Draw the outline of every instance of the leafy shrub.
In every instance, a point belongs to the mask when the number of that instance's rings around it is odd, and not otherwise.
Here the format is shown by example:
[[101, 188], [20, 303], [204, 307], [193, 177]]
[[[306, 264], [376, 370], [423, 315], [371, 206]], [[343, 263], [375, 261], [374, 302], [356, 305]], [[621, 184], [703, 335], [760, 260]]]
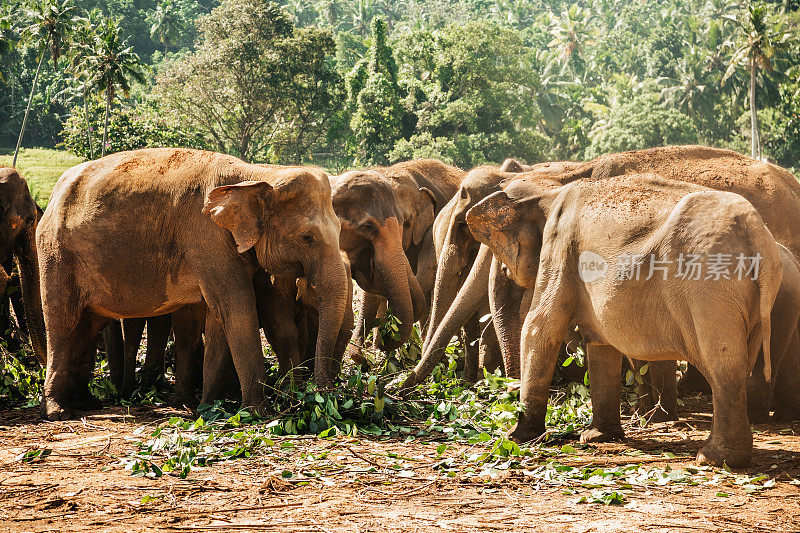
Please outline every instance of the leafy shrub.
[[[145, 104], [135, 109], [117, 106], [113, 106], [109, 115], [108, 134], [106, 154], [148, 147], [179, 147], [204, 149], [209, 146], [202, 134], [186, 125], [180, 116], [162, 114], [153, 106]], [[80, 106], [73, 109], [73, 113], [66, 121], [62, 132], [63, 146], [72, 153], [87, 158], [91, 157], [87, 135], [84, 108]], [[104, 104], [99, 98], [91, 102], [89, 108], [90, 121], [89, 126], [91, 133], [93, 153], [95, 158], [100, 157], [104, 123]]]
[[585, 157], [589, 159], [608, 153], [627, 151], [667, 145], [694, 144], [698, 142], [697, 129], [691, 118], [674, 108], [663, 107], [658, 101], [658, 95], [653, 92], [645, 92], [629, 98], [622, 98], [614, 103], [603, 118], [595, 124], [589, 135], [591, 143], [586, 150]]

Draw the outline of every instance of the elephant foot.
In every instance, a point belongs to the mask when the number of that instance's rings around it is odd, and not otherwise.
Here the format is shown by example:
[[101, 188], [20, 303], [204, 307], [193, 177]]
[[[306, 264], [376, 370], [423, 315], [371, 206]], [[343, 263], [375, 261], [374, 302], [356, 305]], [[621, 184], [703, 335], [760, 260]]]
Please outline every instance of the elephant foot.
[[752, 445], [734, 448], [724, 446], [720, 446], [715, 443], [709, 442], [702, 447], [697, 456], [697, 462], [701, 464], [708, 464], [716, 466], [722, 466], [725, 464], [732, 468], [741, 468], [750, 465], [752, 454]]
[[511, 428], [508, 434], [508, 438], [512, 441], [518, 444], [522, 444], [536, 440], [544, 434], [545, 430], [544, 426], [538, 427], [539, 426], [528, 427], [522, 426], [519, 422]]
[[582, 443], [595, 443], [619, 441], [625, 439], [625, 433], [621, 426], [617, 426], [606, 428], [598, 428], [593, 426], [581, 432], [580, 441]]
[[44, 418], [51, 421], [60, 421], [73, 419], [75, 418], [75, 414], [73, 410], [52, 398], [45, 397], [41, 403], [40, 408], [40, 415]]

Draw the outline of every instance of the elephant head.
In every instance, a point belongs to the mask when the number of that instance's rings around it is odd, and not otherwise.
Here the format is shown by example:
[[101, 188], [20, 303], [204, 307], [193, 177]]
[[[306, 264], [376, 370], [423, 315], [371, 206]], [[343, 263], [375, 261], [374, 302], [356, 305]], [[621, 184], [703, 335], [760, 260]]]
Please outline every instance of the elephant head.
[[252, 250], [259, 265], [271, 274], [296, 278], [303, 277], [318, 295], [320, 321], [315, 356], [315, 378], [319, 386], [329, 386], [334, 378], [337, 344], [349, 297], [348, 275], [339, 249], [340, 224], [332, 206], [330, 185], [326, 175], [315, 170], [296, 167], [272, 168], [261, 168], [251, 165], [243, 165], [239, 171], [249, 179], [236, 184], [218, 187], [209, 192], [204, 210], [216, 223], [230, 231], [239, 253], [243, 254]]
[[526, 288], [534, 288], [536, 281], [542, 244], [542, 237], [550, 208], [550, 204], [554, 201], [562, 184], [556, 181], [536, 176], [531, 176], [513, 181], [502, 191], [496, 192], [488, 196], [469, 210], [466, 217], [467, 223], [471, 233], [479, 241], [489, 247], [497, 259], [505, 266], [511, 279], [520, 286]]
[[374, 169], [365, 171], [350, 171], [336, 178], [333, 187], [333, 206], [342, 224], [341, 245], [350, 260], [353, 277], [366, 292], [387, 297], [395, 316], [401, 321], [399, 343], [395, 346], [384, 346], [390, 350], [409, 338], [415, 321], [427, 315], [426, 301], [409, 257], [430, 231], [437, 213], [447, 200], [434, 184], [427, 183], [422, 185], [413, 176], [406, 173], [388, 174], [389, 169]]
[[[37, 225], [41, 212], [30, 194], [26, 180], [13, 168], [0, 168], [0, 264], [5, 263], [12, 255], [17, 257], [21, 278], [26, 319], [33, 349], [37, 357], [43, 365], [46, 361], [46, 343], [39, 282], [39, 269], [35, 238]], [[9, 273], [0, 267], [0, 292], [4, 292]]]

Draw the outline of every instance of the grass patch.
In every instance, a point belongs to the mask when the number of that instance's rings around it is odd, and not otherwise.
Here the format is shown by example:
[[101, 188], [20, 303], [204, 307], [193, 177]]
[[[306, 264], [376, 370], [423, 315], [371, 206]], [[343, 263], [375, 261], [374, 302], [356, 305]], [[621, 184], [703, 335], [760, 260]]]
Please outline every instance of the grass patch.
[[[63, 172], [73, 166], [83, 162], [83, 158], [77, 157], [66, 151], [40, 148], [23, 148], [20, 152], [17, 163], [17, 167], [28, 182], [32, 195], [39, 205], [44, 208], [49, 201], [52, 189]], [[0, 166], [11, 166], [13, 155], [13, 148], [0, 148]]]

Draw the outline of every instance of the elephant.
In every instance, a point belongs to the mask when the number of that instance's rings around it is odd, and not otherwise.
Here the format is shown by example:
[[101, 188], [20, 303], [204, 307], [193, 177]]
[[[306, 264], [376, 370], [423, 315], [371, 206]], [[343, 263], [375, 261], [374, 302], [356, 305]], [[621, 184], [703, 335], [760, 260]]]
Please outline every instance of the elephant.
[[[565, 184], [581, 178], [603, 179], [630, 173], [654, 172], [669, 178], [698, 184], [712, 189], [727, 190], [740, 194], [753, 204], [778, 242], [785, 245], [797, 258], [800, 251], [800, 184], [788, 171], [774, 165], [757, 161], [732, 151], [700, 146], [671, 146], [606, 155], [585, 163], [554, 164], [551, 168], [540, 167], [532, 172], [517, 174], [516, 178], [535, 176]], [[444, 348], [454, 333], [475, 311], [488, 293], [493, 309], [502, 309], [506, 314], [499, 318], [495, 313], [495, 324], [505, 360], [518, 358], [521, 327], [528, 308], [531, 295], [510, 280], [504, 269], [485, 246], [481, 246], [475, 261], [448, 314], [439, 326], [434, 337], [427, 347], [420, 362], [406, 381], [403, 387], [410, 387], [426, 378]], [[787, 417], [800, 415], [800, 398], [790, 390], [786, 391], [778, 382], [773, 403]], [[601, 417], [594, 407], [595, 420], [618, 419], [619, 413], [607, 413]], [[654, 381], [673, 379], [668, 370], [661, 370], [661, 378]], [[664, 363], [649, 364], [651, 373], [659, 371]], [[789, 356], [786, 365], [790, 365], [798, 356]], [[660, 401], [661, 391], [655, 390], [652, 394]], [[798, 362], [798, 371], [786, 368], [795, 375], [800, 369]], [[666, 411], [675, 412], [676, 405]], [[658, 412], [655, 421], [664, 413]]]
[[[765, 380], [770, 381], [771, 312], [778, 293], [784, 269], [778, 245], [755, 208], [744, 197], [650, 174], [632, 174], [602, 179], [581, 179], [563, 186], [557, 181], [523, 177], [481, 201], [467, 213], [467, 225], [475, 237], [490, 248], [515, 283], [534, 292], [522, 329], [521, 399], [526, 409], [509, 435], [515, 442], [527, 442], [543, 434], [550, 386], [558, 347], [576, 325], [594, 356], [588, 361], [594, 401], [606, 403], [604, 412], [612, 412], [612, 400], [618, 416], [622, 352], [641, 360], [685, 359], [696, 365], [712, 384], [714, 412], [712, 431], [697, 457], [698, 462], [743, 467], [751, 462], [752, 436], [747, 417], [747, 379], [762, 348]], [[728, 257], [729, 270], [723, 270], [718, 257]], [[795, 322], [800, 309], [795, 305]]]
[[[319, 325], [319, 295], [306, 278], [281, 278], [274, 275], [263, 296], [259, 298], [259, 319], [267, 339], [277, 357], [279, 366], [279, 374], [284, 377], [295, 368], [306, 366], [308, 361], [313, 362], [314, 354]], [[354, 318], [352, 304], [352, 280], [350, 276], [350, 267], [345, 254], [341, 253], [348, 280], [348, 303], [333, 353], [333, 363], [337, 374], [354, 327]]]
[[[339, 250], [340, 223], [332, 207], [328, 176], [303, 168], [267, 169], [246, 163], [234, 157], [201, 150], [155, 148], [121, 152], [72, 167], [61, 176], [53, 191], [51, 201], [37, 229], [36, 240], [41, 272], [42, 304], [47, 335], [48, 360], [41, 414], [51, 420], [71, 418], [75, 409], [91, 399], [87, 386], [93, 363], [87, 347], [100, 329], [112, 319], [162, 315], [204, 301], [210, 310], [204, 333], [228, 344], [242, 390], [242, 403], [260, 413], [266, 413], [264, 383], [265, 376], [253, 280], [258, 267], [277, 275], [307, 277], [320, 295], [320, 329], [315, 356], [315, 378], [321, 387], [333, 383], [330, 363], [348, 301], [346, 272]], [[203, 393], [226, 362], [206, 354], [203, 366]]]
[[[278, 359], [280, 376], [286, 375], [297, 366], [313, 367], [319, 321], [319, 300], [314, 289], [305, 278], [269, 276], [260, 268], [255, 275], [253, 287], [256, 295], [259, 324]], [[124, 319], [126, 383], [134, 378], [126, 373], [135, 368], [135, 359], [146, 323], [148, 330], [146, 359], [140, 373], [142, 387], [150, 387], [155, 379], [164, 373], [164, 358], [166, 345], [175, 315], [176, 387], [173, 405], [195, 407], [198, 403], [194, 391], [202, 385], [202, 374], [197, 370], [202, 368], [204, 353], [202, 334], [205, 326], [207, 307], [203, 304], [197, 304], [180, 310], [172, 315], [143, 318]], [[349, 265], [343, 257], [348, 280], [348, 300], [333, 356], [336, 374], [353, 329], [352, 294]], [[215, 392], [215, 399], [228, 398], [235, 395], [231, 389], [240, 387], [231, 361], [222, 378], [208, 387]], [[223, 345], [224, 357], [229, 359], [229, 350]]]
[[[470, 208], [489, 194], [501, 189], [523, 171], [553, 173], [555, 168], [560, 172], [573, 169], [580, 164], [567, 162], [553, 162], [534, 165], [524, 165], [513, 159], [507, 159], [500, 168], [486, 165], [471, 170], [463, 179], [458, 191], [437, 216], [434, 226], [434, 239], [437, 246], [438, 265], [431, 301], [431, 315], [423, 346], [423, 359], [427, 364], [414, 372], [426, 376], [438, 362], [440, 358], [430, 354], [441, 354], [457, 328], [467, 324], [461, 324], [440, 333], [437, 329], [443, 322], [453, 323], [445, 318], [447, 314], [457, 312], [453, 305], [459, 290], [464, 284], [477, 255], [480, 245], [466, 228], [465, 215]], [[477, 309], [469, 319], [473, 324], [478, 316], [482, 316], [491, 310], [493, 326], [496, 320], [508, 320], [510, 306], [498, 306], [493, 310], [486, 296], [480, 300], [487, 309]], [[507, 349], [503, 354], [503, 363], [505, 375], [519, 378], [518, 357], [510, 357]], [[499, 346], [509, 344], [508, 339]], [[508, 327], [499, 331], [509, 331]], [[435, 347], [431, 350], [432, 340]], [[414, 378], [407, 385], [413, 384]]]
[[46, 362], [46, 339], [44, 335], [43, 317], [41, 309], [40, 275], [35, 238], [36, 231], [42, 212], [31, 195], [27, 182], [14, 167], [0, 167], [0, 266], [0, 294], [4, 294], [12, 273], [9, 266], [15, 257], [17, 261], [23, 300], [24, 314], [15, 309], [19, 318], [24, 318], [34, 354], [43, 366]]
[[424, 321], [428, 313], [426, 294], [433, 288], [436, 266], [436, 259], [432, 228], [436, 216], [455, 193], [466, 172], [435, 160], [423, 159], [398, 163], [390, 167], [348, 172], [332, 179], [333, 203], [335, 211], [341, 222], [341, 245], [350, 261], [353, 278], [365, 292], [349, 352], [357, 361], [364, 361], [356, 352], [363, 344], [367, 328], [376, 315], [381, 297], [388, 299], [395, 317], [400, 321], [398, 338], [387, 341], [383, 348], [387, 350], [395, 349], [410, 338], [415, 321]]

